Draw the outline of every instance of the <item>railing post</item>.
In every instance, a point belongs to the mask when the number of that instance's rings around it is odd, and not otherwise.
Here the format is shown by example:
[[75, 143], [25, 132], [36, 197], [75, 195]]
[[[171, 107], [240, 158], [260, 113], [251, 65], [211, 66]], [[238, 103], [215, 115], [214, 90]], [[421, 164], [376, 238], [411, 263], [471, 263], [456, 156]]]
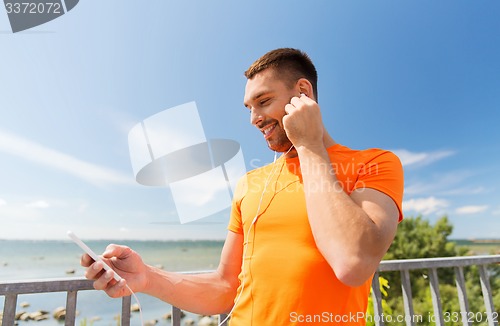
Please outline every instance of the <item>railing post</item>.
[[172, 326], [180, 326], [181, 324], [181, 310], [178, 308], [174, 306], [172, 306]]
[[414, 317], [413, 319], [414, 313], [411, 286], [409, 270], [404, 268], [401, 272], [401, 282], [403, 299], [406, 325], [409, 326], [414, 326]]
[[460, 308], [461, 313], [460, 316], [461, 317], [463, 326], [471, 326], [472, 324], [469, 318], [463, 318], [468, 316], [469, 310], [469, 305], [467, 296], [466, 291], [465, 280], [463, 271], [463, 267], [455, 267], [456, 285], [457, 289]]
[[77, 295], [77, 291], [68, 291], [67, 294], [66, 305], [65, 326], [74, 326], [75, 324], [76, 313]]
[[375, 325], [378, 326], [384, 326], [384, 322], [383, 321], [380, 317], [381, 317], [383, 312], [382, 303], [382, 297], [380, 289], [379, 274], [378, 272], [375, 272], [372, 282], [372, 299], [374, 311], [374, 317]]
[[227, 326], [227, 322], [229, 319], [226, 320], [226, 318], [229, 316], [226, 314], [220, 314], [219, 317], [219, 324], [222, 326]]
[[483, 296], [487, 316], [488, 320], [488, 326], [498, 326], [498, 314], [495, 319], [493, 315], [495, 310], [493, 306], [492, 294], [488, 275], [487, 274], [487, 270], [485, 265], [480, 265], [479, 268], [480, 276], [480, 280]]
[[121, 322], [121, 326], [130, 326], [131, 310], [131, 296], [126, 296], [122, 298], [122, 303]]
[[5, 297], [4, 309], [3, 314], [2, 325], [14, 325], [15, 323], [15, 317], [17, 301], [17, 295], [18, 294], [15, 293], [11, 294], [6, 294]]
[[444, 318], [442, 312], [442, 307], [439, 288], [439, 282], [437, 274], [437, 269], [432, 267], [429, 271], [430, 286], [433, 305], [434, 314], [436, 326], [444, 326]]

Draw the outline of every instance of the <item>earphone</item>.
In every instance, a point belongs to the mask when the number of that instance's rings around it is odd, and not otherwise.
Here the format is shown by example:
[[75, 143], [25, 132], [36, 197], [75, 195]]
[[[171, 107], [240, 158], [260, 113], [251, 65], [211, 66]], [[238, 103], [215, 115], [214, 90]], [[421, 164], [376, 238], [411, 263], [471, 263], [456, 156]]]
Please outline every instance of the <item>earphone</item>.
[[[257, 208], [256, 213], [249, 227], [245, 239], [244, 237], [244, 246], [242, 260], [242, 272], [241, 289], [237, 297], [231, 310], [226, 317], [226, 318], [219, 323], [218, 326], [221, 326], [229, 319], [238, 303], [244, 290], [245, 286], [244, 282], [246, 277], [245, 264], [247, 250], [249, 241], [250, 233], [253, 227], [257, 221], [260, 215], [260, 211], [264, 196], [267, 188], [270, 183], [272, 178], [278, 170], [279, 171], [285, 164], [280, 165], [275, 164], [277, 160], [277, 152], [275, 152], [274, 159], [274, 165], [266, 180]], [[282, 155], [282, 157], [286, 156], [293, 148], [293, 143], [290, 148]], [[246, 238], [246, 244], [245, 242]]]

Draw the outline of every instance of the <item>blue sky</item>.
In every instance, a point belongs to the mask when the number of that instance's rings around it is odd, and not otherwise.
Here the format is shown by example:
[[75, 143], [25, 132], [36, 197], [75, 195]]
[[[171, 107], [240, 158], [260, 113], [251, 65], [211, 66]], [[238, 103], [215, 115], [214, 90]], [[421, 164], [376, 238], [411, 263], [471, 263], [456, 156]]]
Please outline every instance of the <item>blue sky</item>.
[[249, 114], [242, 104], [245, 82], [243, 71], [262, 54], [277, 47], [297, 47], [309, 53], [319, 71], [319, 101], [327, 129], [336, 141], [353, 148], [379, 147], [392, 150], [401, 157], [405, 170], [405, 216], [421, 215], [433, 221], [446, 213], [454, 226], [453, 238], [497, 238], [500, 230], [500, 130], [500, 2], [492, 0], [478, 1], [250, 1], [150, 1], [146, 2], [82, 0], [73, 10], [59, 18], [24, 32], [12, 34], [5, 10], [0, 9], [0, 238], [65, 239], [66, 230], [72, 229], [83, 238], [147, 239], [221, 239], [225, 236], [229, 210], [198, 222], [180, 225], [170, 189], [145, 186], [135, 183], [129, 155], [127, 136], [132, 127], [144, 119], [173, 106], [196, 101], [206, 137], [236, 140], [240, 143], [248, 169], [270, 162], [273, 158], [262, 137], [249, 123]]

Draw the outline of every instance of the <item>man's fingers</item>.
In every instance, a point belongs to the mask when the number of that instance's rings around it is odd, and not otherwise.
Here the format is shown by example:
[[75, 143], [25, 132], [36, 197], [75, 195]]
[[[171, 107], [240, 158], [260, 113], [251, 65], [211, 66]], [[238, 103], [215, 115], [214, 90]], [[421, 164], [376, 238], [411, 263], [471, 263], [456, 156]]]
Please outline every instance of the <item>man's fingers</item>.
[[84, 276], [88, 279], [98, 279], [104, 272], [102, 264], [103, 263], [97, 262], [88, 267], [85, 272]]
[[106, 292], [110, 297], [115, 298], [121, 297], [125, 295], [130, 295], [130, 292], [125, 288], [126, 284], [126, 280], [123, 279], [121, 280], [115, 284], [110, 286], [106, 289]]
[[111, 244], [106, 247], [106, 249], [102, 255], [102, 257], [107, 258], [115, 257], [119, 258], [123, 258], [129, 254], [131, 250], [131, 249], [125, 246], [118, 245], [114, 244]]
[[105, 271], [102, 275], [95, 280], [94, 284], [94, 288], [97, 290], [103, 290], [107, 288], [108, 286], [108, 284], [113, 278], [112, 272], [111, 274], [110, 271]]
[[81, 266], [86, 267], [88, 267], [95, 261], [86, 253], [81, 256], [80, 261]]
[[106, 292], [109, 296], [114, 298], [123, 296], [125, 291], [126, 281], [123, 279], [117, 282], [113, 279], [113, 275], [110, 271], [106, 271], [103, 275], [96, 280], [93, 285], [96, 290], [102, 290]]
[[[131, 249], [125, 246], [115, 245], [116, 244], [112, 244], [108, 245], [105, 251], [102, 255], [103, 258], [113, 258], [111, 257], [123, 258], [127, 256], [131, 251]], [[94, 259], [89, 256], [89, 255], [85, 253], [81, 256], [80, 260], [80, 264], [84, 267], [88, 267], [94, 263]]]
[[292, 97], [289, 103], [285, 105], [285, 111], [287, 115], [288, 115], [297, 110], [299, 110], [306, 105], [302, 99], [303, 98], [307, 98], [307, 97], [303, 95], [301, 98], [297, 97]]
[[315, 101], [304, 94], [300, 94], [302, 95], [299, 97], [293, 97], [290, 101], [290, 102], [294, 107], [298, 108], [304, 106], [308, 106], [313, 105], [316, 103]]
[[301, 92], [300, 100], [306, 104], [311, 105], [316, 103], [317, 102], [313, 100], [313, 99], [306, 95], [302, 93]]
[[290, 114], [295, 108], [292, 104], [286, 104], [285, 106], [285, 110], [286, 114]]
[[292, 97], [292, 100], [291, 98], [290, 102], [293, 106], [297, 108], [298, 108], [305, 104], [304, 103], [301, 98], [297, 97]]

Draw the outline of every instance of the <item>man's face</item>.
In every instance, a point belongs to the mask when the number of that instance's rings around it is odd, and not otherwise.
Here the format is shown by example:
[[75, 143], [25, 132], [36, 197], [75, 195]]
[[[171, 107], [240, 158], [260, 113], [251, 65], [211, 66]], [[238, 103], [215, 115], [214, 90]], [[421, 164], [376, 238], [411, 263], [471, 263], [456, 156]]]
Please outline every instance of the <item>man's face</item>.
[[244, 99], [244, 105], [250, 110], [251, 116], [251, 123], [261, 131], [271, 150], [278, 152], [286, 152], [292, 145], [285, 132], [283, 126], [282, 119], [285, 114], [285, 105], [289, 103], [291, 98], [300, 94], [294, 94], [294, 89], [289, 89], [285, 83], [275, 77], [271, 69], [266, 69], [247, 81]]

